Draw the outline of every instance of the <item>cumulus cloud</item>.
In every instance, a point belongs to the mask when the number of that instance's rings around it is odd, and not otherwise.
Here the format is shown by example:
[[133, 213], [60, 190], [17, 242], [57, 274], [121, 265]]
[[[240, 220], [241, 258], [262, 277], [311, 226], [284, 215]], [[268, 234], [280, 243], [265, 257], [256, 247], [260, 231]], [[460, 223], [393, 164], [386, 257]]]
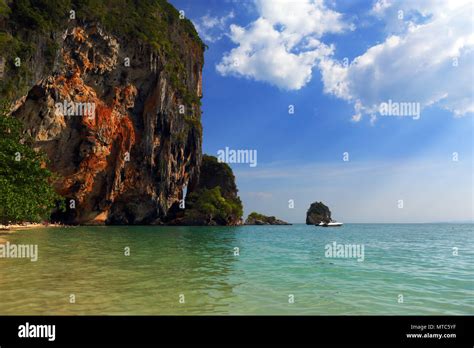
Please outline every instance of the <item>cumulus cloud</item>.
[[195, 27], [199, 34], [206, 42], [213, 43], [221, 39], [224, 35], [227, 29], [227, 26], [230, 20], [232, 20], [235, 16], [234, 12], [230, 11], [229, 13], [225, 15], [220, 17], [207, 14], [196, 20], [194, 22]]
[[377, 15], [387, 17], [387, 28], [393, 27], [391, 21], [396, 20], [404, 22], [404, 31], [395, 35], [388, 35], [384, 42], [373, 46], [347, 65], [328, 57], [319, 63], [325, 92], [352, 102], [355, 108], [354, 121], [360, 120], [363, 115], [371, 115], [373, 120], [376, 115], [380, 104], [390, 100], [402, 102], [417, 102], [423, 107], [435, 105], [450, 111], [458, 116], [474, 112], [473, 89], [472, 82], [474, 78], [474, 34], [472, 30], [472, 3], [468, 1], [443, 1], [397, 2], [396, 7], [387, 0], [378, 0], [373, 8]]
[[382, 15], [385, 11], [387, 9], [392, 5], [390, 1], [388, 0], [377, 0], [374, 4], [372, 8], [372, 12], [377, 16], [378, 16]]
[[267, 0], [256, 0], [256, 7], [260, 17], [245, 27], [231, 24], [229, 37], [238, 46], [225, 54], [221, 61], [216, 67], [218, 72], [224, 75], [233, 75], [246, 77], [259, 81], [264, 81], [286, 90], [298, 90], [308, 83], [312, 77], [312, 71], [319, 61], [333, 53], [334, 49], [333, 45], [327, 45], [320, 41], [321, 37], [326, 33], [339, 33], [352, 27], [343, 21], [341, 14], [326, 7], [322, 0], [302, 0], [298, 1], [286, 0], [271, 1]]

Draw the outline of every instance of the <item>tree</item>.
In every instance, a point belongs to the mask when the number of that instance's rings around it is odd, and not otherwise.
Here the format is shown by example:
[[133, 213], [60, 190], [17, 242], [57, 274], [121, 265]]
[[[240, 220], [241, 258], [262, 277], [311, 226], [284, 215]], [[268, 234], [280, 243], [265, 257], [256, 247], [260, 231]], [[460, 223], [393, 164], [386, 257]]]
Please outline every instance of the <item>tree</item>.
[[221, 186], [217, 186], [211, 189], [203, 188], [190, 194], [189, 201], [185, 215], [191, 220], [207, 222], [213, 221], [220, 225], [226, 225], [230, 222], [240, 220], [243, 210], [241, 202], [239, 198], [231, 199], [223, 197], [221, 193]]
[[33, 149], [31, 138], [22, 135], [22, 126], [19, 120], [7, 114], [5, 107], [0, 107], [0, 218], [2, 224], [22, 222], [36, 222], [48, 218], [52, 209], [61, 198], [54, 190], [51, 184], [53, 177], [52, 173], [45, 167], [46, 157], [41, 153]]

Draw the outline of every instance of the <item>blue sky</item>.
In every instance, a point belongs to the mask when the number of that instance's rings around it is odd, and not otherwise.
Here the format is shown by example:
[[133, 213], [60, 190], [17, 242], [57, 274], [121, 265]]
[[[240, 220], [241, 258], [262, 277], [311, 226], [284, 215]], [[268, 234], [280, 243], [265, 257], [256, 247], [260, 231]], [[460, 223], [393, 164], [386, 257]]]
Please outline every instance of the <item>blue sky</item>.
[[[335, 218], [347, 222], [416, 222], [473, 220], [473, 122], [474, 36], [470, 15], [473, 5], [459, 1], [455, 5], [440, 1], [314, 1], [308, 0], [248, 1], [172, 0], [173, 5], [191, 19], [209, 48], [206, 52], [203, 76], [203, 101], [204, 153], [215, 155], [223, 148], [257, 150], [257, 167], [244, 163], [230, 164], [234, 171], [246, 214], [256, 211], [294, 222], [304, 222], [306, 211], [312, 201], [323, 201], [329, 206]], [[396, 103], [412, 103], [420, 106], [419, 119], [413, 114], [393, 116], [381, 115], [380, 105], [390, 100]], [[345, 152], [350, 156], [348, 161], [342, 160]], [[294, 207], [290, 208], [289, 200], [294, 200]], [[399, 200], [403, 200], [403, 208], [399, 208]], [[290, 104], [295, 113], [289, 114]]]

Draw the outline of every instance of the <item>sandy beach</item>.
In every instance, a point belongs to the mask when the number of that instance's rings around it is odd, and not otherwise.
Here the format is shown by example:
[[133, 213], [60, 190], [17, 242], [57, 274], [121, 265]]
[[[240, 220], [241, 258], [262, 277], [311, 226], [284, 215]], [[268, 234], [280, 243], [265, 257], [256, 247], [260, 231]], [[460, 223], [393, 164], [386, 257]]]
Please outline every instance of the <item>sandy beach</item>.
[[49, 227], [64, 227], [64, 225], [59, 224], [31, 223], [24, 223], [22, 224], [14, 224], [6, 225], [0, 224], [0, 243], [4, 243], [8, 240], [4, 239], [9, 235], [15, 232], [23, 230], [35, 229]]
[[64, 225], [59, 224], [47, 223], [49, 224], [43, 223], [24, 223], [20, 224], [14, 224], [6, 225], [0, 224], [0, 233], [3, 232], [12, 232], [22, 230], [33, 229], [45, 227], [64, 227]]

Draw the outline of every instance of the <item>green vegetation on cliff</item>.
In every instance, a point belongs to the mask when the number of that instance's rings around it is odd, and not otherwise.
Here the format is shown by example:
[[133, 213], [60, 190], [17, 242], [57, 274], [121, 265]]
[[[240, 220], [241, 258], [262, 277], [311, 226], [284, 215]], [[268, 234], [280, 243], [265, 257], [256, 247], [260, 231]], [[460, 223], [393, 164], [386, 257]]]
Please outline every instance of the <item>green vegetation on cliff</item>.
[[221, 188], [218, 186], [211, 189], [204, 188], [194, 192], [189, 195], [189, 209], [187, 209], [185, 213], [186, 219], [190, 221], [201, 222], [204, 224], [211, 224], [224, 225], [233, 224], [241, 218], [243, 211], [242, 205], [240, 199], [227, 199], [222, 196], [221, 192]]
[[221, 187], [222, 194], [225, 198], [232, 199], [238, 198], [237, 194], [238, 190], [235, 181], [235, 177], [231, 168], [227, 163], [219, 162], [216, 157], [207, 155], [204, 154], [202, 158], [198, 188], [202, 188], [211, 189], [217, 186]]
[[217, 158], [212, 156], [204, 155], [201, 163], [199, 183], [193, 191], [189, 193], [186, 199], [186, 207], [184, 220], [185, 224], [207, 225], [211, 224], [224, 225], [234, 225], [240, 223], [243, 213], [243, 208], [242, 203], [237, 194], [237, 188], [232, 170], [227, 164], [218, 162]]
[[1, 0], [0, 9], [0, 15], [9, 16], [9, 19], [16, 28], [29, 28], [40, 31], [45, 34], [63, 29], [71, 19], [71, 11], [75, 11], [75, 19], [82, 21], [94, 21], [99, 22], [108, 30], [117, 35], [125, 35], [135, 39], [140, 39], [155, 45], [157, 49], [172, 51], [172, 45], [169, 39], [169, 27], [179, 23], [179, 30], [187, 34], [191, 39], [200, 44], [203, 50], [205, 46], [199, 37], [192, 23], [187, 18], [180, 18], [180, 12], [165, 0], [104, 0], [100, 1], [94, 0], [17, 0], [11, 3], [11, 11], [6, 4], [6, 0]]
[[[188, 90], [185, 83], [187, 78], [181, 55], [176, 48], [176, 37], [182, 37], [186, 41], [195, 43], [199, 49], [196, 54], [203, 62], [203, 52], [206, 46], [199, 37], [192, 23], [170, 4], [165, 0], [102, 0], [18, 0], [11, 2], [0, 0], [0, 54], [6, 61], [6, 78], [0, 81], [0, 94], [10, 101], [24, 94], [32, 78], [32, 72], [28, 66], [37, 51], [41, 49], [41, 55], [46, 59], [43, 68], [51, 72], [58, 47], [58, 40], [66, 28], [72, 23], [99, 23], [108, 32], [131, 41], [139, 40], [150, 45], [165, 63], [164, 67], [180, 96], [187, 105], [198, 104], [200, 100], [195, 91]], [[20, 58], [21, 66], [15, 65], [15, 58]]]
[[253, 212], [248, 215], [248, 219], [263, 220], [264, 220], [268, 217], [264, 215], [256, 212]]
[[60, 198], [53, 189], [50, 184], [52, 173], [43, 166], [45, 159], [43, 155], [33, 150], [29, 140], [21, 136], [21, 123], [12, 117], [7, 116], [4, 110], [0, 114], [0, 219], [2, 224], [6, 224], [25, 221], [34, 222], [49, 218], [51, 210]]

